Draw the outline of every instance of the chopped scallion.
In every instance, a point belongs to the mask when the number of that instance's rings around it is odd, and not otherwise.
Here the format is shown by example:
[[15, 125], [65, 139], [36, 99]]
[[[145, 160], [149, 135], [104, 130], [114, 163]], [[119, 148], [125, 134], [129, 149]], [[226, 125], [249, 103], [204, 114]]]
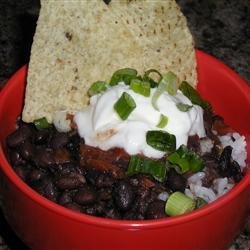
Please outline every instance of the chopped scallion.
[[182, 174], [188, 172], [188, 171], [197, 172], [203, 169], [204, 165], [202, 159], [194, 152], [190, 150], [188, 150], [186, 146], [182, 145], [176, 150], [176, 151], [169, 155], [168, 155], [167, 159], [170, 163], [178, 166], [179, 168], [179, 172]]
[[179, 110], [183, 112], [186, 112], [190, 110], [193, 106], [191, 105], [186, 104], [182, 103], [177, 103], [176, 105]]
[[184, 81], [180, 84], [179, 88], [185, 96], [189, 98], [192, 103], [200, 106], [205, 110], [211, 112], [212, 108], [210, 103], [202, 99], [198, 92], [190, 85], [186, 82]]
[[161, 82], [163, 82], [165, 86], [165, 90], [167, 91], [169, 95], [173, 95], [172, 96], [176, 94], [178, 89], [178, 79], [177, 77], [173, 72], [169, 71], [169, 72], [163, 75]]
[[165, 86], [163, 82], [160, 82], [152, 97], [151, 102], [153, 107], [157, 110], [159, 110], [158, 106], [157, 105], [157, 101], [160, 96], [165, 90]]
[[123, 82], [127, 85], [129, 85], [131, 80], [131, 79], [136, 78], [137, 74], [137, 71], [135, 69], [127, 68], [123, 68], [125, 69], [120, 69], [115, 72], [112, 76], [110, 81], [110, 85], [113, 86], [117, 85], [119, 82]]
[[132, 79], [130, 84], [130, 88], [136, 93], [140, 94], [147, 97], [150, 96], [150, 83], [146, 81], [142, 81], [138, 79]]
[[35, 126], [38, 130], [45, 129], [46, 129], [52, 126], [50, 123], [48, 123], [47, 119], [44, 117], [39, 119], [33, 121], [33, 122]]
[[140, 173], [149, 174], [159, 181], [162, 182], [165, 180], [166, 176], [166, 166], [163, 164], [157, 161], [149, 159], [143, 158], [138, 157], [140, 156], [134, 155], [132, 156], [131, 156], [128, 168], [126, 174], [129, 176]]
[[123, 93], [121, 96], [114, 105], [114, 108], [115, 110], [122, 120], [126, 120], [132, 111], [136, 108], [136, 104], [133, 98], [128, 93], [124, 92]]
[[167, 215], [172, 216], [182, 215], [183, 214], [187, 212], [193, 211], [195, 208], [195, 201], [190, 198], [184, 194], [180, 192], [177, 191], [177, 192], [172, 193], [167, 200], [165, 207], [165, 211]]
[[168, 92], [169, 95], [174, 95], [177, 93], [178, 87], [178, 80], [176, 75], [170, 71], [167, 74], [163, 75], [163, 76], [153, 96], [152, 97], [152, 106], [157, 110], [159, 110], [157, 105], [157, 101], [161, 94], [165, 92], [165, 91]]
[[146, 140], [147, 144], [156, 149], [160, 151], [169, 152], [173, 152], [176, 148], [176, 139], [175, 135], [174, 135], [162, 130], [150, 130], [152, 131], [147, 131], [146, 136]]
[[195, 199], [196, 204], [196, 208], [200, 208], [209, 203], [203, 199], [204, 198], [198, 197]]
[[[161, 81], [162, 77], [161, 73], [158, 71], [154, 69], [151, 69], [147, 70], [144, 74], [143, 79], [144, 81], [148, 81], [150, 84], [151, 88], [153, 88], [157, 87], [159, 82]], [[151, 73], [155, 73], [157, 74], [159, 79], [156, 82], [151, 76], [150, 78], [150, 74], [153, 74]]]
[[167, 125], [168, 121], [168, 117], [162, 114], [161, 114], [159, 122], [157, 126], [159, 128], [163, 128]]
[[96, 81], [98, 82], [94, 82], [91, 86], [88, 91], [88, 95], [91, 97], [92, 96], [100, 93], [106, 91], [107, 87], [107, 86], [106, 82], [102, 81]]

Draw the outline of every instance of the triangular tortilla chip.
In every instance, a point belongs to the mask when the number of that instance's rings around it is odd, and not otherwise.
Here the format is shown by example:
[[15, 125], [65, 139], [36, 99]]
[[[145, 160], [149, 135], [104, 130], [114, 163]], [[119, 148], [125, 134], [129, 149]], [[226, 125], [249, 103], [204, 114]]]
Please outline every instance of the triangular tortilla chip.
[[26, 123], [46, 116], [48, 122], [52, 122], [55, 113], [62, 110], [74, 113], [88, 104], [89, 99], [87, 95], [87, 91], [91, 84], [98, 80], [108, 80], [115, 71], [121, 68], [129, 67], [137, 69], [140, 74], [153, 67], [163, 73], [169, 70], [173, 71], [183, 80], [187, 80], [196, 85], [196, 68], [193, 43], [192, 37], [186, 24], [186, 20], [175, 2], [171, 0], [161, 1], [157, 0], [151, 1], [114, 1], [108, 6], [101, 0], [58, 1], [42, 0], [40, 13], [32, 47], [28, 73], [25, 102], [22, 118]]

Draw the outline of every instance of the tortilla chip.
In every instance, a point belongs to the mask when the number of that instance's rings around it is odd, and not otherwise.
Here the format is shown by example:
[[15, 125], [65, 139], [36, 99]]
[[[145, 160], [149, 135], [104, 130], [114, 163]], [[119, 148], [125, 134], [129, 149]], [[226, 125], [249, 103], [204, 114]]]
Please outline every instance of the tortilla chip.
[[172, 70], [183, 80], [189, 80], [194, 86], [196, 82], [196, 67], [194, 53], [193, 41], [183, 16], [174, 1], [113, 1], [109, 7], [102, 0], [76, 1], [58, 1], [42, 0], [40, 13], [33, 42], [28, 72], [25, 102], [22, 118], [26, 123], [46, 116], [48, 122], [52, 122], [54, 114], [58, 111], [67, 110], [70, 114], [75, 112], [88, 104], [89, 99], [87, 95], [87, 91], [91, 84], [98, 80], [108, 80], [116, 69], [128, 67], [137, 69], [140, 74], [150, 68], [154, 68], [164, 73], [168, 70]]
[[49, 122], [52, 122], [53, 113], [60, 110], [66, 110], [73, 111], [78, 110], [88, 103], [87, 90], [94, 81], [109, 79], [111, 73], [122, 67], [142, 68], [138, 60], [138, 56], [143, 53], [140, 46], [135, 43], [132, 36], [127, 29], [121, 27], [115, 18], [112, 17], [108, 8], [103, 1], [98, 0], [84, 1], [64, 1], [42, 1], [40, 13], [32, 48], [28, 72], [25, 102], [22, 119], [27, 122], [31, 122], [42, 117], [46, 117]]
[[188, 28], [186, 19], [182, 13], [177, 3], [173, 0], [112, 0], [110, 4], [110, 8], [117, 17], [122, 20], [138, 43], [143, 49], [143, 65], [144, 69], [154, 68], [163, 73], [170, 70], [176, 74], [181, 80], [185, 80], [195, 87], [197, 83], [196, 62], [193, 38]]

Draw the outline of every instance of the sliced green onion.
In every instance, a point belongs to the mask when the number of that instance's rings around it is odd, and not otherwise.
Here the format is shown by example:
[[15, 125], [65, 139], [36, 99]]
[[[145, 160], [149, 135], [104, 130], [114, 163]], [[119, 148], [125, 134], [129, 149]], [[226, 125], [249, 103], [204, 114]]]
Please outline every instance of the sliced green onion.
[[168, 94], [173, 96], [174, 95], [177, 93], [178, 87], [178, 79], [177, 77], [173, 72], [169, 71], [168, 73], [164, 74], [162, 79], [161, 82], [164, 82], [165, 88], [165, 89], [168, 93]]
[[48, 122], [46, 118], [45, 117], [38, 119], [33, 121], [33, 122], [35, 126], [38, 130], [50, 128], [52, 125], [49, 123]]
[[198, 92], [190, 85], [186, 82], [184, 81], [180, 84], [179, 88], [185, 96], [189, 98], [192, 103], [200, 106], [205, 110], [209, 111], [210, 113], [212, 110], [212, 108], [210, 103], [202, 99]]
[[160, 151], [169, 152], [173, 152], [176, 148], [176, 137], [172, 134], [169, 133], [165, 131], [159, 130], [150, 130], [152, 131], [147, 131], [146, 136], [146, 140], [147, 144], [156, 149]]
[[178, 148], [178, 149], [167, 157], [167, 160], [171, 163], [178, 166], [180, 168], [179, 171], [181, 174], [185, 173], [189, 171], [196, 172], [198, 172], [203, 169], [204, 165], [202, 160], [200, 156], [199, 156], [194, 152], [190, 150], [188, 150], [186, 146], [182, 145]]
[[178, 87], [178, 79], [176, 75], [170, 71], [166, 74], [164, 74], [153, 96], [152, 97], [152, 106], [157, 110], [159, 110], [157, 105], [157, 101], [161, 94], [167, 91], [169, 95], [174, 95], [177, 93]]
[[[144, 73], [143, 80], [149, 82], [151, 87], [152, 88], [153, 88], [157, 87], [159, 82], [161, 81], [162, 77], [161, 73], [158, 71], [154, 69], [150, 69], [148, 70]], [[150, 73], [151, 75], [152, 73], [156, 73], [158, 75], [159, 79], [160, 80], [156, 81], [150, 77]]]
[[115, 110], [122, 120], [126, 120], [132, 111], [136, 108], [136, 104], [133, 98], [128, 93], [124, 92], [123, 93], [121, 96], [114, 105], [114, 108]]
[[183, 214], [194, 210], [195, 208], [195, 201], [190, 198], [184, 194], [178, 191], [171, 194], [168, 199], [165, 206], [165, 211], [167, 215], [172, 216], [182, 215]]
[[165, 180], [166, 176], [166, 166], [163, 164], [157, 161], [149, 159], [143, 158], [138, 157], [140, 156], [135, 155], [133, 156], [131, 156], [128, 168], [126, 174], [129, 176], [140, 173], [149, 174], [159, 181], [162, 182]]
[[157, 101], [160, 96], [165, 90], [165, 86], [163, 82], [160, 82], [152, 97], [151, 102], [153, 107], [157, 110], [159, 110], [158, 106], [157, 105]]
[[137, 71], [135, 69], [127, 68], [123, 68], [125, 69], [120, 69], [115, 72], [111, 78], [110, 83], [111, 86], [115, 86], [116, 85], [120, 82], [124, 82], [127, 86], [128, 84], [129, 86], [131, 79], [136, 78], [137, 74]]
[[205, 205], [209, 203], [203, 199], [204, 198], [198, 197], [195, 199], [196, 204], [196, 208], [199, 208], [204, 206]]
[[94, 82], [91, 86], [88, 91], [88, 95], [91, 97], [92, 96], [100, 93], [106, 91], [107, 87], [107, 83], [103, 81], [96, 81], [98, 82]]
[[186, 112], [190, 110], [193, 106], [191, 105], [186, 104], [182, 103], [177, 103], [176, 105], [179, 110], [183, 112]]
[[138, 79], [132, 79], [130, 84], [130, 88], [135, 92], [142, 95], [147, 97], [150, 96], [150, 83], [146, 81], [142, 81]]
[[168, 117], [162, 114], [161, 114], [159, 122], [157, 126], [159, 128], [163, 128], [167, 125], [168, 121]]

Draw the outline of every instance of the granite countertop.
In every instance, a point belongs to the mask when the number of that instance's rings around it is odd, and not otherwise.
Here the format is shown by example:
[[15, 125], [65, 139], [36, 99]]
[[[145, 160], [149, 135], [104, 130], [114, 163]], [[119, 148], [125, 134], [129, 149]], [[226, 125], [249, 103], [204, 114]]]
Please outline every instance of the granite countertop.
[[[218, 58], [237, 72], [249, 83], [250, 79], [250, 0], [177, 0], [188, 21], [188, 24], [195, 40], [196, 47]], [[2, 0], [0, 3], [0, 87], [2, 87], [8, 78], [22, 65], [28, 62], [30, 49], [39, 11], [39, 0]], [[13, 232], [0, 211], [0, 250], [28, 249]], [[241, 232], [235, 240], [229, 250], [234, 250], [238, 249], [245, 250], [250, 249], [250, 217]]]

